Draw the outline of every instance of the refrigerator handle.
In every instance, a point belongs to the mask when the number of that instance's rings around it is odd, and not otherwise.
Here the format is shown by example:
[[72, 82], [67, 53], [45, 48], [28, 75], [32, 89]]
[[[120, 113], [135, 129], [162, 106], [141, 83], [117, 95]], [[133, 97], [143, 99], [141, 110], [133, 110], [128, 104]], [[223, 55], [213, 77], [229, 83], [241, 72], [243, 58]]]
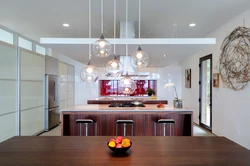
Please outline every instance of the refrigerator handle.
[[55, 95], [56, 91], [55, 80], [54, 83], [54, 101], [55, 103], [56, 96]]

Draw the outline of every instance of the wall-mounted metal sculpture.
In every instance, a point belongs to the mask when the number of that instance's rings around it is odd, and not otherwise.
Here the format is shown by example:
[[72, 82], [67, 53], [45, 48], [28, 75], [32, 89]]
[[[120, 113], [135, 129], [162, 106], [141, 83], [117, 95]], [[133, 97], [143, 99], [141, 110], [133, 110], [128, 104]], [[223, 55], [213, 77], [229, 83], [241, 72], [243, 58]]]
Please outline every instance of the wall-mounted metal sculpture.
[[232, 89], [236, 91], [244, 89], [244, 88], [250, 80], [250, 28], [242, 27], [237, 27], [237, 28], [233, 30], [233, 32], [226, 37], [223, 42], [221, 48], [222, 51], [219, 60], [219, 71], [221, 75], [221, 78], [225, 86]]

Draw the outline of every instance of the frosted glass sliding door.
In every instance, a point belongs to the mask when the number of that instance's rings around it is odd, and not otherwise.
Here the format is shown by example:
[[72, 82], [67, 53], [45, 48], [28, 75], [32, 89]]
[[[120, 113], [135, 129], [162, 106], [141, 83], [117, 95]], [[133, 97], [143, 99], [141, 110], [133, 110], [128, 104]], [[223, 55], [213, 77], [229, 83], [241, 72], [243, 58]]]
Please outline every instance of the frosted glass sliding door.
[[17, 66], [16, 47], [12, 45], [2, 42], [0, 42], [0, 142], [1, 142], [16, 135], [17, 133], [17, 106], [16, 108], [17, 98]]
[[44, 55], [38, 54], [21, 48], [20, 55], [20, 98], [21, 108], [20, 106], [21, 112], [21, 135], [34, 135], [44, 130], [44, 90], [45, 68], [45, 59]]

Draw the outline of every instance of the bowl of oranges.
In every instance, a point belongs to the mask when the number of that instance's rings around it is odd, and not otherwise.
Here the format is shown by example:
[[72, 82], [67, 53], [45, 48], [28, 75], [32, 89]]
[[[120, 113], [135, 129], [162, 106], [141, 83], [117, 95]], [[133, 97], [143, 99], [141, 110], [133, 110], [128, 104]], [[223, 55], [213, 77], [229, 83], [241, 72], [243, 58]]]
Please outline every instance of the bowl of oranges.
[[117, 153], [123, 153], [130, 149], [131, 145], [132, 147], [132, 142], [127, 138], [123, 138], [122, 136], [118, 136], [114, 138], [109, 140], [109, 142], [107, 143], [108, 147], [114, 152]]

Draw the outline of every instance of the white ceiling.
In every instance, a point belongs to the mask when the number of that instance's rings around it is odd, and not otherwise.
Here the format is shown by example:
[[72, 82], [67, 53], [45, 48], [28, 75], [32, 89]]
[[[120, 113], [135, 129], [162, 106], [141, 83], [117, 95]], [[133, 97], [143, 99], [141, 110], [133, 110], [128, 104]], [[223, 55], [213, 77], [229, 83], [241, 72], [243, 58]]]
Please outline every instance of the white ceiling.
[[[175, 31], [175, 37], [182, 38], [199, 38], [205, 36], [239, 14], [250, 8], [250, 0], [142, 0], [141, 27], [141, 38], [169, 38], [173, 37], [173, 24], [177, 24]], [[0, 11], [0, 24], [6, 27], [18, 32], [35, 40], [39, 41], [41, 37], [77, 38], [88, 38], [88, 0], [76, 0], [72, 1], [66, 0], [44, 0], [40, 1], [34, 0], [1, 0]], [[148, 53], [150, 57], [150, 61], [149, 65], [158, 66], [166, 66], [177, 62], [183, 58], [192, 54], [206, 47], [205, 45], [143, 45], [142, 49]], [[47, 45], [57, 52], [62, 53], [86, 64], [88, 57], [88, 45]], [[104, 34], [106, 38], [113, 38], [113, 0], [104, 0]], [[100, 37], [101, 28], [100, 11], [100, 0], [92, 0], [92, 37], [96, 38]], [[138, 0], [128, 0], [129, 5], [128, 20], [136, 22], [136, 37], [138, 37]], [[117, 37], [119, 37], [119, 21], [125, 21], [125, 0], [117, 0]], [[105, 58], [98, 58], [93, 56], [92, 63], [97, 66], [102, 66], [113, 57]], [[125, 55], [125, 46], [119, 45], [117, 48], [117, 54], [121, 55]], [[137, 50], [137, 45], [129, 45], [129, 54]], [[194, 22], [198, 25], [192, 28], [187, 25]], [[66, 28], [61, 25], [64, 23], [69, 23], [70, 27]], [[163, 54], [168, 54], [167, 58], [163, 58]]]

